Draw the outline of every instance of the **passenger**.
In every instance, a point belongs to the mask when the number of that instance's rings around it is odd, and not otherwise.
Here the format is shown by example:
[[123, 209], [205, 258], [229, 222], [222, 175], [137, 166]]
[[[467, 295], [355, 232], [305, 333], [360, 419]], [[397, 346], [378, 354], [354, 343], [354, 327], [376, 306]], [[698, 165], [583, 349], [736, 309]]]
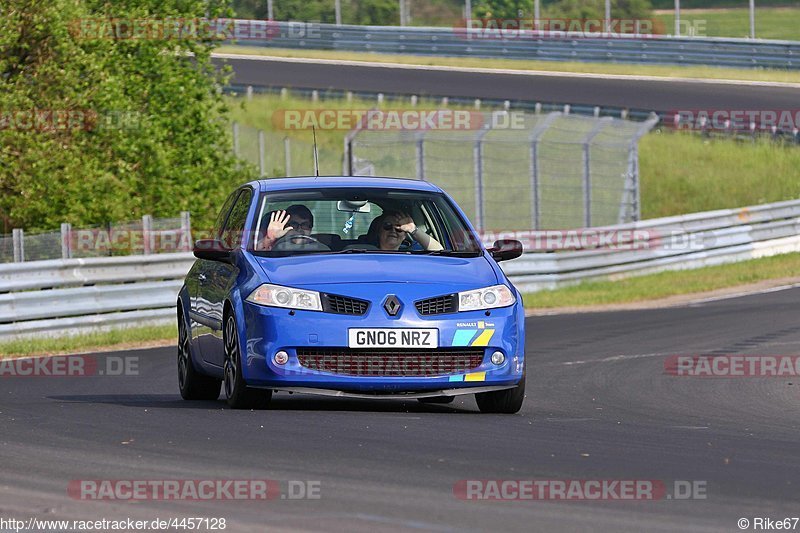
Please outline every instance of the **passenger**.
[[399, 249], [407, 235], [420, 244], [427, 251], [443, 250], [443, 246], [435, 239], [423, 231], [419, 230], [411, 217], [404, 213], [397, 211], [386, 211], [374, 220], [370, 227], [367, 240], [382, 250], [395, 251]]
[[313, 226], [313, 214], [307, 207], [301, 204], [295, 204], [290, 206], [285, 210], [274, 211], [270, 213], [266, 233], [263, 239], [261, 240], [257, 249], [263, 251], [268, 251], [272, 249], [276, 242], [288, 235], [290, 239], [292, 235], [310, 236]]

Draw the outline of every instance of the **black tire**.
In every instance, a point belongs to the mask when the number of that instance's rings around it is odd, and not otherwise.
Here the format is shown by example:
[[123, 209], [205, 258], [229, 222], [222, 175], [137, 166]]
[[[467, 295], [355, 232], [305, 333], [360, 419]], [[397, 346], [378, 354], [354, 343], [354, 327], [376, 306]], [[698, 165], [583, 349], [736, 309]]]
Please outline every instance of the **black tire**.
[[418, 398], [418, 402], [429, 404], [448, 404], [453, 402], [456, 396], [436, 396], [434, 397]]
[[518, 385], [514, 388], [498, 391], [479, 393], [475, 395], [477, 404], [481, 412], [486, 413], [493, 413], [512, 414], [516, 413], [521, 409], [525, 396], [525, 375], [524, 373]]
[[265, 409], [271, 400], [272, 390], [256, 389], [248, 387], [243, 377], [241, 362], [241, 351], [239, 345], [235, 318], [231, 314], [226, 317], [223, 339], [225, 352], [223, 373], [224, 377], [223, 381], [229, 407], [233, 409]]
[[191, 356], [191, 349], [188, 329], [182, 309], [179, 305], [178, 312], [178, 382], [181, 395], [184, 400], [209, 400], [213, 401], [219, 398], [222, 381], [200, 373], [194, 368]]

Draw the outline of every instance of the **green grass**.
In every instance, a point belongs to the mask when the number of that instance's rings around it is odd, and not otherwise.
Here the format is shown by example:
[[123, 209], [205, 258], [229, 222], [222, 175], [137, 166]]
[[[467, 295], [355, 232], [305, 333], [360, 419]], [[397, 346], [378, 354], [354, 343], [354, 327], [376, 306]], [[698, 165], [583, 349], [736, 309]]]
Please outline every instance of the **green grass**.
[[623, 64], [494, 59], [419, 56], [319, 50], [299, 50], [225, 45], [220, 47], [215, 51], [223, 53], [339, 60], [385, 62], [390, 63], [477, 68], [504, 69], [580, 73], [709, 79], [726, 79], [768, 82], [800, 83], [800, 72], [795, 71], [764, 69], [738, 69], [721, 67], [687, 66], [628, 65]]
[[161, 341], [177, 339], [177, 329], [175, 324], [160, 326], [152, 326], [111, 330], [110, 331], [90, 333], [73, 336], [52, 338], [40, 337], [10, 341], [0, 343], [0, 357], [61, 354], [101, 349], [130, 344], [134, 345], [156, 341]]
[[690, 133], [654, 133], [644, 136], [639, 145], [641, 184], [642, 218], [652, 218], [725, 208], [739, 207], [800, 198], [800, 179], [797, 174], [800, 167], [800, 147], [762, 140], [755, 142], [740, 142], [728, 139], [706, 139]]
[[600, 281], [584, 282], [579, 285], [527, 294], [522, 297], [526, 308], [548, 308], [599, 305], [635, 302], [658, 299], [676, 295], [698, 293], [766, 280], [792, 277], [800, 275], [800, 253], [793, 253], [723, 265], [690, 270], [665, 272], [613, 281]]
[[[741, 8], [715, 9], [711, 10], [700, 9], [682, 10], [681, 15], [681, 22], [698, 29], [697, 35], [713, 37], [749, 37], [750, 32], [749, 15], [749, 10], [745, 7]], [[755, 15], [756, 33], [756, 38], [769, 39], [797, 40], [800, 36], [800, 7], [757, 7]], [[655, 14], [655, 18], [664, 22], [667, 32], [672, 33], [674, 26], [674, 14]]]

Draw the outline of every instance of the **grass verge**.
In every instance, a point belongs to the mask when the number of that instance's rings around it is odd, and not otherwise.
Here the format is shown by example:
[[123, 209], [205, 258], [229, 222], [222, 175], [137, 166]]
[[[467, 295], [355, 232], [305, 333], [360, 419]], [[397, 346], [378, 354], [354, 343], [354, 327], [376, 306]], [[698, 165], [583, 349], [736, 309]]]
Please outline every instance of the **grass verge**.
[[666, 298], [672, 296], [699, 293], [767, 280], [797, 276], [800, 271], [800, 253], [792, 253], [724, 265], [681, 271], [670, 271], [613, 281], [591, 281], [568, 287], [525, 294], [523, 300], [526, 308], [531, 309], [566, 307], [576, 307], [637, 302]]
[[800, 181], [797, 177], [797, 170], [800, 166], [800, 148], [764, 139], [755, 141], [739, 141], [723, 138], [710, 139], [684, 132], [653, 132], [642, 138], [639, 146], [641, 185], [642, 218], [655, 218], [709, 210], [746, 206], [800, 198]]
[[40, 337], [8, 341], [0, 343], [0, 358], [9, 357], [41, 355], [54, 355], [76, 353], [88, 351], [101, 351], [107, 349], [119, 349], [141, 347], [169, 341], [174, 341], [177, 337], [177, 329], [175, 324], [170, 325], [138, 327], [97, 332], [65, 337], [56, 337], [52, 338]]
[[[746, 38], [750, 35], [749, 8], [718, 8], [716, 9], [681, 9], [681, 20], [685, 28], [696, 28], [698, 35], [713, 37], [729, 37]], [[758, 7], [755, 14], [756, 37], [762, 39], [794, 40], [798, 38], [798, 26], [800, 26], [800, 10], [796, 7]], [[667, 31], [672, 31], [674, 27], [674, 13], [656, 13], [655, 18], [663, 22]]]
[[319, 50], [303, 50], [225, 45], [215, 50], [219, 53], [241, 54], [298, 58], [341, 60], [455, 67], [525, 70], [537, 71], [618, 75], [666, 77], [769, 82], [800, 83], [800, 72], [770, 69], [739, 69], [720, 67], [696, 66], [634, 65], [603, 63], [565, 62], [476, 58], [436, 57]]

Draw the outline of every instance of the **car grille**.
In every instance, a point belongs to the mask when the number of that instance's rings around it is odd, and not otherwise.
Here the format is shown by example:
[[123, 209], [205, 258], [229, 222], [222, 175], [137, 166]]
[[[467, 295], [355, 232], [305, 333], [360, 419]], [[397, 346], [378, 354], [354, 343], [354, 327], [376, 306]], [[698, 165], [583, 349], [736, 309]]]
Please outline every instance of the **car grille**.
[[480, 366], [483, 360], [484, 350], [478, 350], [385, 350], [317, 349], [304, 348], [296, 350], [300, 365], [312, 370], [352, 376], [426, 376], [450, 374], [469, 371]]
[[323, 311], [331, 313], [350, 315], [364, 315], [368, 308], [369, 302], [362, 300], [343, 296], [328, 294], [324, 294], [322, 299], [323, 307]]
[[441, 296], [417, 301], [414, 303], [420, 315], [433, 315], [457, 312], [457, 294], [451, 294], [449, 295]]

